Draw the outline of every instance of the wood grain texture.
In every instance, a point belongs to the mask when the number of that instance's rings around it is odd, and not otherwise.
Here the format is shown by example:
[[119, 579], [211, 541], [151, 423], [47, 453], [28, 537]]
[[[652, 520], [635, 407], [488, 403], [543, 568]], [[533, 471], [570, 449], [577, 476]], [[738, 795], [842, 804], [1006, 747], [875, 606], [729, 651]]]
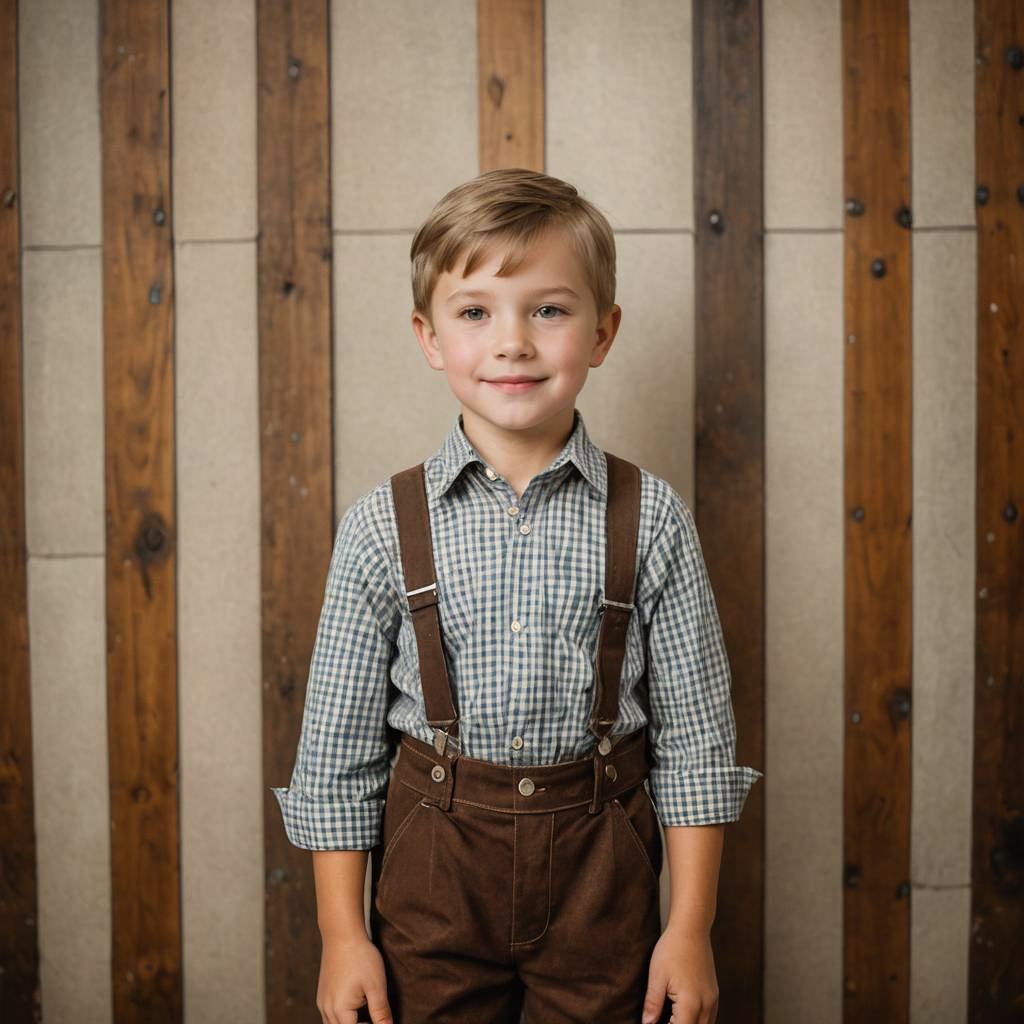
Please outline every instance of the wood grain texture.
[[480, 119], [480, 172], [505, 167], [520, 167], [543, 172], [545, 161], [544, 132], [544, 0], [478, 0], [479, 115]]
[[976, 173], [985, 201], [977, 203], [977, 339], [976, 617], [971, 938], [969, 957], [969, 1022], [999, 1024], [1024, 1019], [1024, 962], [1020, 941], [1024, 930], [1024, 548], [1024, 370], [1022, 363], [1024, 300], [1024, 168], [1024, 7], [1019, 3], [977, 0], [975, 11], [976, 47]]
[[844, 242], [845, 334], [844, 393], [845, 623], [844, 859], [844, 1021], [900, 1023], [909, 1018], [910, 792], [912, 606], [911, 347], [910, 115], [907, 5], [874, 0], [844, 0], [843, 11], [844, 186], [847, 203]]
[[259, 297], [262, 577], [263, 748], [266, 889], [266, 1000], [268, 1024], [321, 1021], [315, 1003], [321, 952], [311, 854], [289, 844], [271, 786], [288, 786], [301, 728], [306, 682], [333, 541], [331, 294], [332, 251], [329, 162], [328, 6], [323, 0], [260, 0], [258, 11], [258, 279]]
[[22, 365], [21, 268], [19, 207], [17, 0], [0, 0], [0, 653], [0, 848], [3, 852], [0, 879], [0, 1000], [5, 1020], [15, 1024], [40, 1020], [38, 918], [29, 645], [28, 639]]
[[[696, 0], [693, 9], [695, 130], [696, 306], [696, 520], [721, 619], [733, 680], [732, 694], [737, 726], [737, 762], [764, 771], [765, 554], [764, 489], [764, 300], [761, 6], [759, 0], [722, 4], [714, 0]], [[752, 788], [739, 821], [729, 827], [723, 854], [716, 920], [712, 932], [723, 1020], [759, 1021], [763, 1015], [764, 843], [764, 784]]]
[[170, 205], [169, 6], [166, 0], [104, 0], [101, 16], [101, 92], [103, 220], [103, 297], [107, 548], [106, 574], [108, 706], [113, 920], [113, 989], [115, 1022], [178, 1022], [182, 1019], [176, 624], [176, 556], [174, 422], [173, 267]]

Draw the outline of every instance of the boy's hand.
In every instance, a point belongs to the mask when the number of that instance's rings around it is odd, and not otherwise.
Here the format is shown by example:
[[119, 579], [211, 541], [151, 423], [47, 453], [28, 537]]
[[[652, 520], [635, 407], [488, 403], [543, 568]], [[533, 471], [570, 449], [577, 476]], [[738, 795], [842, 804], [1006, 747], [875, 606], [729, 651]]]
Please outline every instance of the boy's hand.
[[688, 932], [669, 928], [662, 935], [653, 949], [650, 966], [648, 986], [643, 1008], [642, 1024], [652, 1024], [662, 1019], [666, 994], [671, 1001], [671, 1024], [714, 1024], [717, 1016], [719, 994], [710, 940], [708, 934]]
[[[324, 941], [316, 1004], [325, 1024], [356, 1024], [357, 1020], [368, 1020], [375, 1024], [395, 1024], [387, 998], [386, 981], [383, 959], [377, 947], [365, 935], [343, 940], [333, 939]], [[358, 1017], [359, 1011], [365, 1005], [370, 1017]]]

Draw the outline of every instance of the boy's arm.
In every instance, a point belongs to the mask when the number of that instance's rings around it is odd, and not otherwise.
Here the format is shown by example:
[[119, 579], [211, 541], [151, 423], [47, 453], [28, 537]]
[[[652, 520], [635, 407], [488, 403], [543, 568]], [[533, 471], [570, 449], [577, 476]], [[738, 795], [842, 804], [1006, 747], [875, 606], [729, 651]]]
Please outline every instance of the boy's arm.
[[290, 787], [272, 787], [282, 810], [287, 837], [295, 846], [316, 851], [364, 851], [378, 844], [391, 756], [386, 733], [386, 705], [391, 664], [402, 619], [396, 589], [391, 580], [384, 539], [388, 510], [381, 492], [376, 491], [350, 506], [339, 525], [327, 580], [306, 691], [302, 728]]
[[670, 873], [670, 907], [666, 930], [676, 930], [694, 936], [708, 936], [715, 916], [719, 873], [724, 836], [724, 824], [696, 826], [669, 826], [664, 829]]
[[314, 851], [312, 855], [317, 905], [317, 920], [324, 944], [341, 942], [354, 938], [365, 938], [365, 910], [363, 897], [368, 854], [366, 850], [340, 850], [336, 851]]

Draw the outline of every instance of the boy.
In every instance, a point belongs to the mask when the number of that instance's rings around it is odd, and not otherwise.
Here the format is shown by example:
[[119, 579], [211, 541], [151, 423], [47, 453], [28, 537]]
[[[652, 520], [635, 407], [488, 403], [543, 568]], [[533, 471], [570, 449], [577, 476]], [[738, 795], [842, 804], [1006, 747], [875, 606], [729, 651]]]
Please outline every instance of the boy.
[[[363, 494], [344, 514], [338, 530], [310, 673], [302, 731], [291, 786], [276, 789], [290, 841], [313, 853], [323, 951], [317, 1005], [327, 1023], [500, 1022], [538, 1024], [641, 1021], [712, 1022], [718, 1011], [710, 939], [725, 821], [735, 820], [759, 771], [734, 764], [735, 732], [727, 657], [692, 515], [667, 482], [593, 445], [575, 403], [590, 368], [602, 365], [618, 329], [614, 238], [606, 219], [569, 184], [533, 171], [506, 169], [486, 173], [454, 189], [440, 201], [412, 240], [413, 328], [429, 366], [445, 372], [462, 410], [436, 454]], [[660, 821], [668, 850], [672, 908], [662, 934], [659, 884], [663, 855]], [[365, 932], [363, 897], [368, 848], [371, 852], [371, 939]]]

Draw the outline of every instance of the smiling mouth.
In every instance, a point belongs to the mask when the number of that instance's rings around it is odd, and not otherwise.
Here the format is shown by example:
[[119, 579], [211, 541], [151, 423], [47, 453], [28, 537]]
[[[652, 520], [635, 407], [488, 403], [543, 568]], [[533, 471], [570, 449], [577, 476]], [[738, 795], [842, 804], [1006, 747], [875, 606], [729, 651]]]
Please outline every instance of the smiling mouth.
[[541, 383], [546, 378], [538, 378], [534, 379], [527, 379], [515, 381], [485, 380], [486, 383], [508, 393], [516, 393], [526, 391]]

